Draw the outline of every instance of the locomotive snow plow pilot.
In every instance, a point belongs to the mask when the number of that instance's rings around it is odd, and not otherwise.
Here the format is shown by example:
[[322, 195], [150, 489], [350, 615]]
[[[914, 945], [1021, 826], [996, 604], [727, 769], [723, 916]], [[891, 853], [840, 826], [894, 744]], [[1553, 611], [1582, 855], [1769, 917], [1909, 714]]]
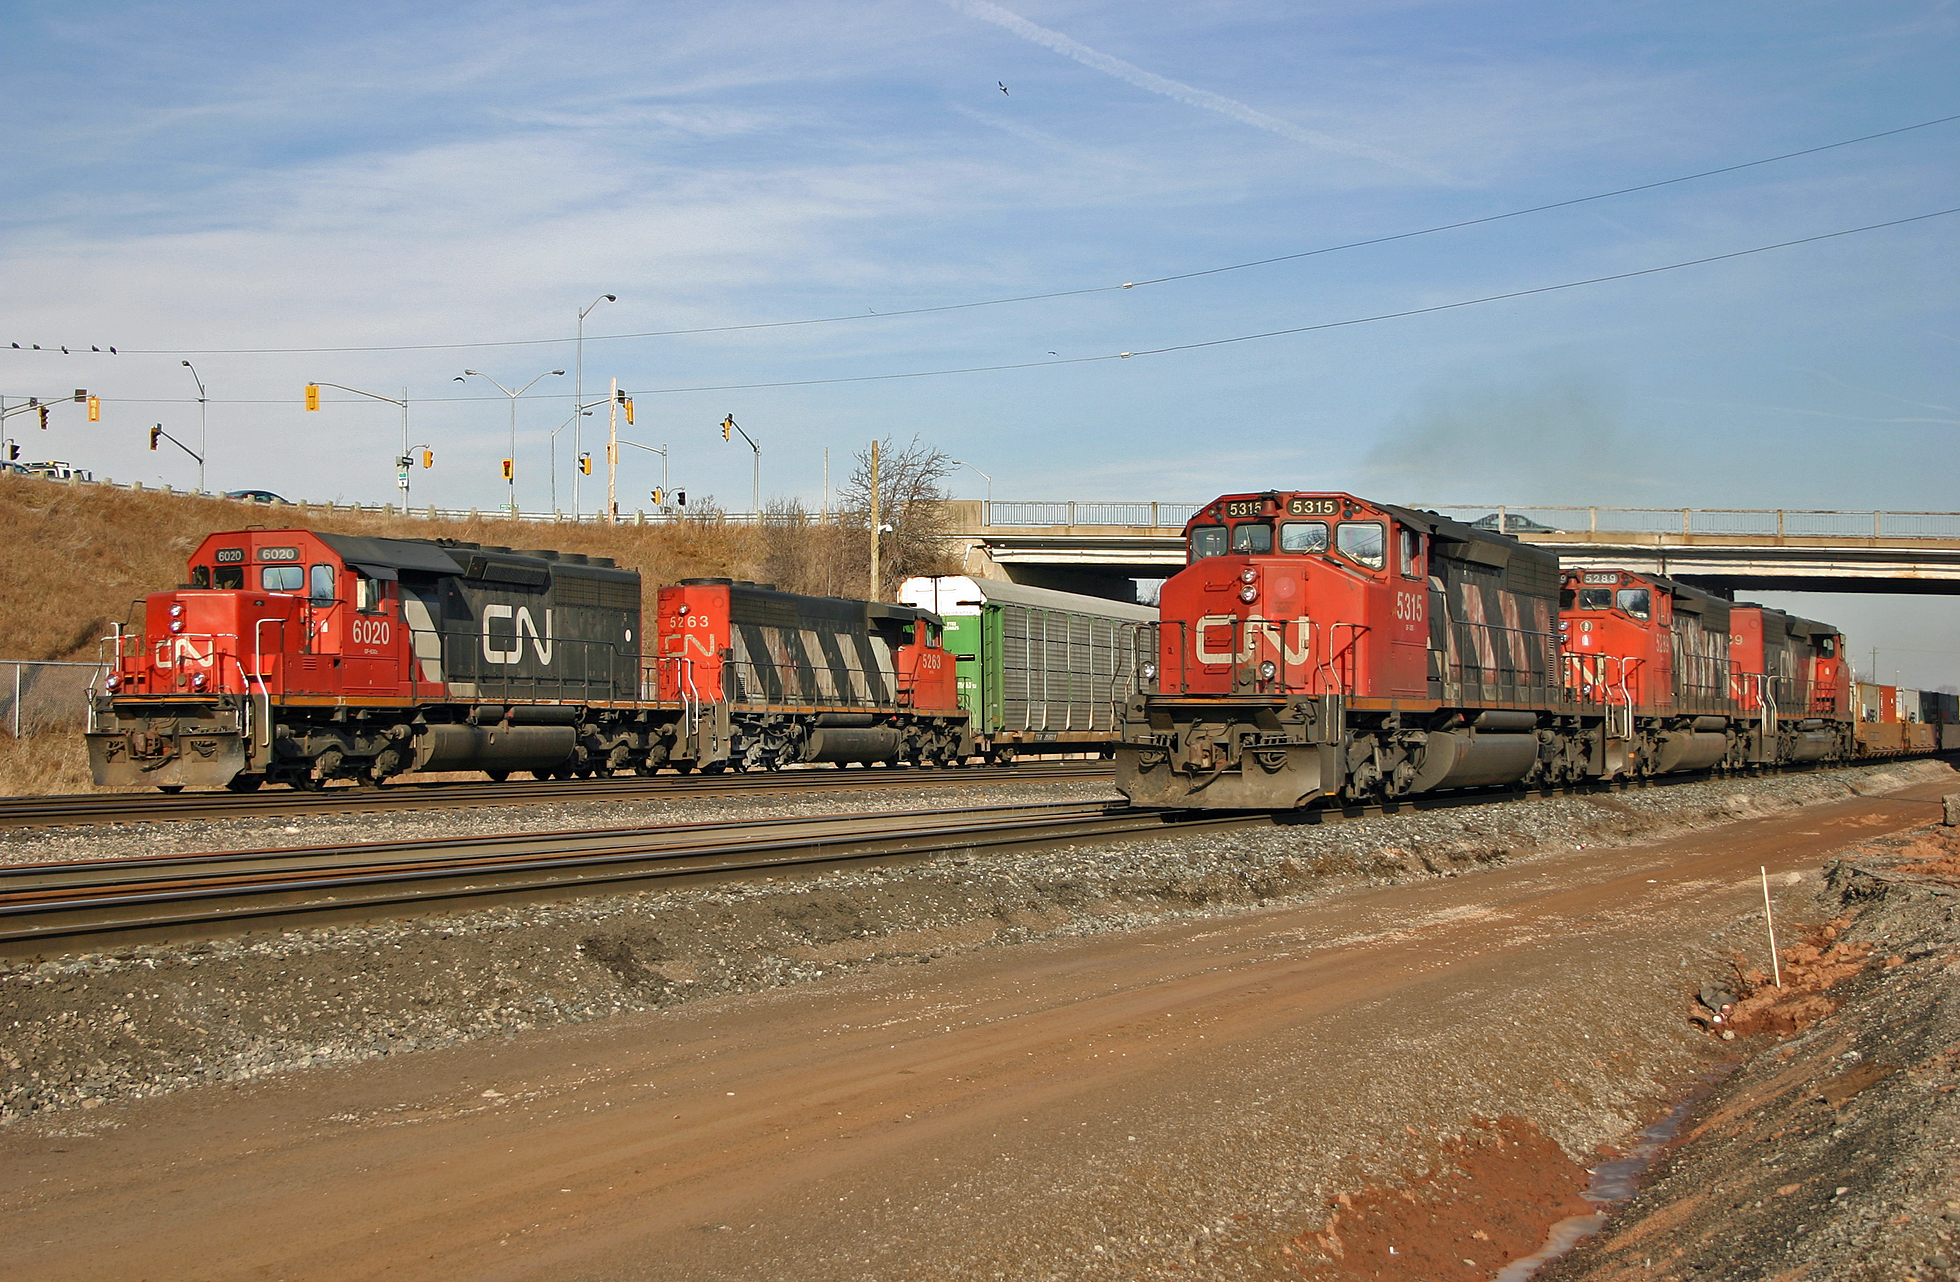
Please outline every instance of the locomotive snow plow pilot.
[[907, 607], [778, 593], [771, 586], [704, 579], [661, 590], [655, 612], [660, 640], [643, 637], [641, 577], [606, 558], [441, 541], [367, 538], [313, 531], [252, 529], [210, 535], [191, 557], [188, 583], [145, 598], [141, 627], [118, 626], [109, 676], [91, 697], [87, 738], [96, 783], [251, 790], [269, 781], [316, 789], [337, 776], [372, 785], [407, 771], [483, 771], [499, 781], [515, 771], [559, 777], [672, 767], [708, 771], [820, 761], [947, 763], [971, 747], [936, 615]]

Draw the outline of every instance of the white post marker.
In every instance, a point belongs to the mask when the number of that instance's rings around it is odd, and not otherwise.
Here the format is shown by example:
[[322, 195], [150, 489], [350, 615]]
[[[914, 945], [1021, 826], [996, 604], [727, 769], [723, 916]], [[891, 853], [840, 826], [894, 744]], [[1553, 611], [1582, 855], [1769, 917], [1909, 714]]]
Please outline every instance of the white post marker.
[[1765, 903], [1765, 914], [1771, 951], [1774, 985], [1780, 988], [1780, 967], [1778, 960], [1766, 866], [1759, 866]]

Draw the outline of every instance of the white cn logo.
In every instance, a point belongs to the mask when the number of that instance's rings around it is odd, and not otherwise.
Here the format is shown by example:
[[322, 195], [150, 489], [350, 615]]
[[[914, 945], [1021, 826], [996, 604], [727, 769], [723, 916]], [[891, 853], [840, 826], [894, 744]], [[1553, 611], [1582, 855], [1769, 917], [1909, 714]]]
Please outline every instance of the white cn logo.
[[[513, 607], [501, 605], [487, 605], [483, 614], [483, 652], [486, 662], [516, 664], [522, 660], [525, 634], [529, 634], [539, 663], [549, 666], [552, 654], [551, 611], [545, 609], [545, 627], [541, 635], [527, 607]], [[491, 631], [496, 621], [514, 619], [509, 650], [498, 648]]]

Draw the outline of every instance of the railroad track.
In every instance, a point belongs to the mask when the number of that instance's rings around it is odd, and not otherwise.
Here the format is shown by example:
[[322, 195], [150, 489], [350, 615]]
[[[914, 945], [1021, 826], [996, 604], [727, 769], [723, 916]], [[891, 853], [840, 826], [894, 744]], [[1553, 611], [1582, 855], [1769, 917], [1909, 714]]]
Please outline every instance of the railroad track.
[[762, 795], [779, 792], [906, 788], [1010, 782], [1031, 783], [1113, 778], [1113, 766], [1105, 762], [1068, 762], [931, 771], [908, 768], [854, 770], [796, 769], [781, 772], [704, 775], [617, 776], [591, 779], [530, 781], [519, 783], [407, 783], [383, 787], [335, 786], [319, 792], [288, 790], [252, 793], [217, 791], [168, 795], [152, 792], [0, 797], [0, 829], [394, 811], [611, 801], [690, 796]]
[[922, 856], [964, 850], [1020, 848], [1063, 842], [1274, 824], [1273, 816], [1138, 810], [1119, 802], [1070, 802], [946, 811], [914, 811], [357, 844], [0, 867], [0, 954], [15, 955], [228, 934], [259, 927], [395, 916], [487, 900], [547, 898], [781, 869]]

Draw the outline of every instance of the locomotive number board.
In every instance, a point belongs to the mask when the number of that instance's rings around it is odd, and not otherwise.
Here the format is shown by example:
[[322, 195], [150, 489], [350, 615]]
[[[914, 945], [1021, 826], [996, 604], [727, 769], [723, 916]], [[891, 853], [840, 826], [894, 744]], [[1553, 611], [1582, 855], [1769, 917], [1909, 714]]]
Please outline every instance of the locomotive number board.
[[1617, 572], [1585, 572], [1584, 582], [1590, 584], [1613, 584], [1619, 582], [1619, 576]]
[[230, 563], [238, 563], [244, 561], [244, 548], [220, 548], [215, 551], [214, 561], [221, 564]]
[[1339, 507], [1338, 501], [1333, 499], [1295, 498], [1289, 500], [1287, 510], [1289, 515], [1328, 516], [1337, 514]]
[[1260, 515], [1263, 509], [1263, 500], [1245, 500], [1241, 501], [1227, 501], [1226, 506], [1226, 517], [1251, 517]]
[[259, 559], [263, 562], [294, 562], [299, 560], [299, 550], [295, 547], [261, 547], [259, 551]]

